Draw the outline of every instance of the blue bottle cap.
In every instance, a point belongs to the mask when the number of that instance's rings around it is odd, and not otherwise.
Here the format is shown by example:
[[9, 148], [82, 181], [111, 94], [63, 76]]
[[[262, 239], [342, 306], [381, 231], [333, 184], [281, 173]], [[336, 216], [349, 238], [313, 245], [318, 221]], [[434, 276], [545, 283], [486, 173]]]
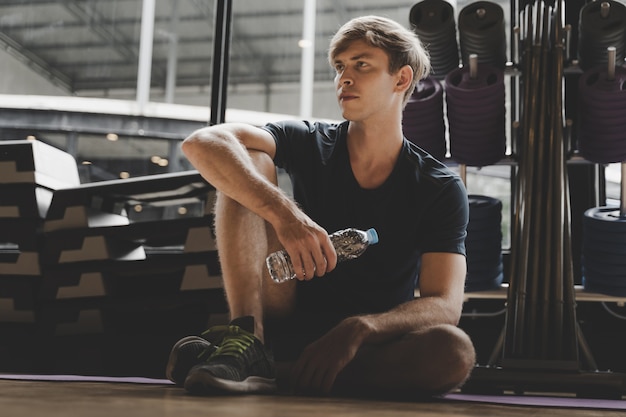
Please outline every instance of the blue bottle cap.
[[366, 231], [366, 232], [369, 244], [374, 244], [378, 243], [379, 240], [378, 235], [375, 229], [373, 228], [371, 228]]

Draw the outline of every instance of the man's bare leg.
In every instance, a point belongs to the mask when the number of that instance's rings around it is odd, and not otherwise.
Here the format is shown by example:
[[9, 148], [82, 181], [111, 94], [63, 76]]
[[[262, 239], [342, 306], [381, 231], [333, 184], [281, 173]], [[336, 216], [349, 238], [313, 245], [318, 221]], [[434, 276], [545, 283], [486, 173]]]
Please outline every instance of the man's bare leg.
[[[332, 395], [367, 398], [418, 399], [448, 392], [460, 386], [466, 381], [475, 365], [475, 350], [469, 336], [460, 329], [449, 325], [441, 325], [419, 332], [410, 333], [399, 339], [377, 345], [363, 345], [353, 360], [338, 374], [332, 389]], [[290, 381], [290, 373], [294, 363], [281, 362], [277, 364], [278, 383], [285, 389], [289, 391]]]
[[[272, 281], [265, 265], [265, 259], [270, 252], [280, 249], [280, 245], [272, 228], [266, 221], [237, 202], [218, 192], [215, 210], [216, 239], [219, 252], [223, 281], [231, 319], [244, 316], [253, 316], [255, 320], [255, 336], [264, 342], [263, 318], [265, 314], [283, 314], [294, 306], [295, 282], [277, 284]], [[276, 168], [268, 155], [258, 152], [250, 152], [258, 169], [273, 183], [277, 184]]]
[[362, 396], [375, 396], [409, 398], [440, 394], [450, 391], [462, 385], [469, 376], [475, 364], [475, 350], [469, 336], [459, 328], [449, 325], [440, 325], [418, 332], [408, 334], [398, 340], [378, 345], [363, 346], [355, 358], [338, 376], [333, 387], [333, 392], [339, 395]]

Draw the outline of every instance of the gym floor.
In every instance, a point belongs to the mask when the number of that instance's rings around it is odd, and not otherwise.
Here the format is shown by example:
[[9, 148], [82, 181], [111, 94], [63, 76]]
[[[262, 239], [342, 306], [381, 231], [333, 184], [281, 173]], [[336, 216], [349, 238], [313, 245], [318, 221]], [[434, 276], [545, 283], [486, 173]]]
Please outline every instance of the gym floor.
[[394, 417], [407, 416], [437, 417], [441, 416], [468, 417], [490, 416], [509, 417], [555, 416], [580, 417], [623, 415], [624, 411], [609, 411], [605, 409], [504, 405], [444, 400], [436, 400], [425, 402], [398, 402], [335, 398], [319, 398], [281, 395], [275, 396], [235, 396], [199, 397], [188, 395], [183, 389], [165, 384], [144, 384], [109, 382], [79, 382], [0, 380], [0, 407], [2, 415], [14, 417], [58, 416], [107, 417], [115, 416], [136, 417], [174, 416], [178, 417], [206, 415], [224, 417], [237, 416], [254, 417], [287, 416], [291, 417], [324, 416]]

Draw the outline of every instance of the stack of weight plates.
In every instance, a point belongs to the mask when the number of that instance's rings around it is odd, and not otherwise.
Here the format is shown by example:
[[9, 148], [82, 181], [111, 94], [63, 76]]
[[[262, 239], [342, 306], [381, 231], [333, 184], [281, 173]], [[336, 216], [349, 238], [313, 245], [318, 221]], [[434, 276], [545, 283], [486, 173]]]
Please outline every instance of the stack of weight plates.
[[[589, 2], [581, 9], [579, 23], [579, 38], [578, 49], [579, 65], [584, 71], [599, 65], [606, 66], [608, 62], [607, 47], [616, 47], [616, 62], [623, 62], [626, 51], [626, 6], [616, 1], [601, 1]], [[603, 16], [603, 7], [605, 11], [606, 17]]]
[[478, 64], [477, 74], [473, 79], [467, 67], [460, 68], [449, 73], [446, 77], [445, 83], [447, 114], [449, 129], [450, 152], [452, 158], [459, 163], [471, 166], [484, 166], [496, 163], [505, 156], [506, 146], [505, 119], [505, 96], [504, 71], [491, 65]]
[[409, 21], [414, 32], [418, 35], [420, 39], [426, 46], [430, 54], [432, 71], [434, 76], [440, 79], [444, 78], [446, 74], [459, 66], [459, 56], [453, 7], [450, 3], [444, 0], [423, 0], [412, 7], [410, 11]]
[[428, 152], [437, 159], [441, 160], [445, 157], [447, 149], [445, 135], [445, 128], [443, 110], [443, 89], [439, 81], [432, 77], [428, 77], [419, 81], [403, 112], [402, 126], [404, 135], [407, 139]]
[[585, 211], [583, 221], [583, 243], [582, 247], [583, 253], [582, 263], [583, 275], [583, 285], [586, 290], [616, 296], [626, 296], [626, 218], [620, 216], [620, 209], [615, 207], [595, 207]]
[[478, 1], [470, 4], [463, 8], [459, 14], [459, 32], [461, 55], [463, 66], [469, 65], [469, 58], [471, 54], [476, 54], [478, 58], [478, 63], [489, 64], [499, 68], [504, 69], [506, 62], [506, 42], [504, 18], [504, 13], [502, 7], [493, 2], [485, 1]]
[[614, 77], [609, 77], [608, 70], [604, 65], [587, 70], [579, 79], [579, 107], [580, 123], [579, 146], [581, 154], [588, 160], [597, 163], [613, 163], [626, 161], [626, 97], [626, 67], [616, 67]]
[[468, 272], [466, 278], [466, 292], [487, 290], [499, 288], [503, 280], [502, 241], [501, 223], [502, 217], [502, 202], [494, 198], [478, 195], [469, 195], [469, 219], [466, 242]]

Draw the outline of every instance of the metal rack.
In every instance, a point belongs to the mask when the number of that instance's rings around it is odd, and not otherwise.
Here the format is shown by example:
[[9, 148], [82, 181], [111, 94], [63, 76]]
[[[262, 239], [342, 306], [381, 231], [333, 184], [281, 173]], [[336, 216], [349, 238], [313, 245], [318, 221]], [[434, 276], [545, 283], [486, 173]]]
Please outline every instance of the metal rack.
[[519, 136], [514, 144], [517, 162], [514, 167], [513, 218], [513, 230], [505, 324], [488, 365], [477, 367], [464, 389], [468, 391], [494, 391], [511, 390], [517, 393], [532, 391], [566, 392], [584, 396], [620, 398], [624, 392], [626, 376], [619, 373], [598, 371], [576, 318], [576, 302], [581, 300], [575, 291], [571, 233], [571, 213], [567, 165], [569, 157], [564, 140], [566, 136], [565, 107], [563, 100], [563, 84], [569, 34], [563, 21], [565, 1], [556, 0], [552, 3], [511, 1], [511, 22], [520, 22], [511, 30], [513, 40], [520, 34], [519, 64], [515, 64], [519, 74], [512, 77], [514, 83], [512, 105], [519, 106]]

